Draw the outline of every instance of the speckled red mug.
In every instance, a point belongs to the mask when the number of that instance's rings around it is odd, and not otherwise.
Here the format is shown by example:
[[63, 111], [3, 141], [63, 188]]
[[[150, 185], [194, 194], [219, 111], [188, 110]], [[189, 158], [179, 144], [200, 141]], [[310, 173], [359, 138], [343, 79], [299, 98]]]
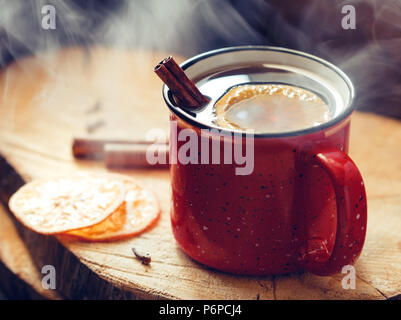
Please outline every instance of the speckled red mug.
[[[343, 106], [331, 120], [317, 126], [298, 131], [269, 134], [254, 134], [254, 169], [250, 175], [237, 175], [233, 164], [203, 164], [174, 162], [170, 164], [172, 192], [171, 222], [174, 235], [179, 245], [189, 256], [203, 264], [219, 270], [237, 274], [260, 275], [282, 274], [303, 270], [320, 275], [328, 275], [340, 272], [344, 265], [353, 264], [360, 254], [364, 243], [367, 219], [367, 205], [364, 184], [358, 169], [348, 155], [350, 122], [354, 90], [351, 82], [343, 72], [333, 65], [319, 58], [300, 52], [281, 48], [259, 47], [238, 47], [215, 50], [195, 57], [180, 65], [198, 85], [212, 77], [213, 72], [222, 72], [257, 62], [290, 72], [290, 80], [301, 74], [304, 87], [308, 89], [315, 82], [332, 90], [335, 99], [341, 99]], [[201, 129], [222, 129], [202, 122], [191, 113], [177, 106], [166, 85], [162, 93], [171, 112], [171, 130], [170, 145], [172, 154], [186, 143], [177, 138], [182, 130], [190, 128], [196, 132], [199, 146], [202, 142]], [[226, 129], [211, 139], [222, 139], [223, 133], [232, 134]], [[240, 140], [232, 143], [246, 143], [244, 134]], [[220, 153], [223, 158], [224, 144], [220, 144]]]

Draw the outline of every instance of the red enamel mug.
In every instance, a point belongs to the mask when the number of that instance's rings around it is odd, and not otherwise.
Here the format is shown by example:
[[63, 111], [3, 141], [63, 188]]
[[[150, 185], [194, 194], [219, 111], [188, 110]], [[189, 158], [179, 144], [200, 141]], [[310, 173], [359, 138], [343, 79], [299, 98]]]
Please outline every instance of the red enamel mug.
[[[214, 162], [211, 155], [202, 155], [201, 147], [192, 159], [183, 161], [177, 155], [188, 141], [183, 136], [184, 130], [190, 129], [194, 134], [196, 146], [221, 141], [215, 151], [221, 160], [238, 145], [249, 143], [249, 137], [243, 132], [220, 128], [203, 120], [176, 104], [168, 88], [164, 85], [163, 92], [164, 98], [171, 112], [170, 165], [172, 192], [171, 222], [174, 235], [178, 244], [184, 252], [197, 261], [212, 268], [230, 273], [252, 275], [275, 275], [304, 270], [319, 275], [328, 275], [340, 272], [344, 266], [354, 264], [361, 252], [365, 238], [367, 219], [367, 202], [364, 184], [359, 170], [348, 155], [350, 126], [350, 118], [353, 108], [354, 89], [350, 80], [340, 69], [323, 59], [301, 52], [282, 48], [259, 46], [249, 46], [220, 49], [202, 54], [188, 60], [181, 65], [189, 77], [193, 79], [203, 94], [207, 95], [207, 83], [221, 74], [232, 74], [237, 76], [236, 81], [274, 82], [300, 86], [317, 93], [335, 105], [332, 119], [322, 124], [301, 130], [279, 133], [254, 134], [252, 141], [252, 170], [246, 174], [238, 174], [239, 163]], [[250, 75], [240, 74], [234, 70], [246, 70], [255, 65], [264, 66], [268, 72]], [[236, 139], [224, 140], [235, 135]]]

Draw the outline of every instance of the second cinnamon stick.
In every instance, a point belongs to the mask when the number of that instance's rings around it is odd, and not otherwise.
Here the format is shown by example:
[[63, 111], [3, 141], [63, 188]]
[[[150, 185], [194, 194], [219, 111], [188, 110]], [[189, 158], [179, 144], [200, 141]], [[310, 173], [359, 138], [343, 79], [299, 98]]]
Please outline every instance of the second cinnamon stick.
[[142, 145], [124, 144], [106, 144], [104, 148], [104, 160], [107, 168], [168, 168], [169, 164], [169, 146], [165, 144]]

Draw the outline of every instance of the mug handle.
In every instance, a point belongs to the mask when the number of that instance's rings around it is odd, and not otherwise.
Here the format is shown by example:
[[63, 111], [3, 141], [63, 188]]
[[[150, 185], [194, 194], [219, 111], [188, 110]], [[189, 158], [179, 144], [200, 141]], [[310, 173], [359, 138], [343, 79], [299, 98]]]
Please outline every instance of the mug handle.
[[348, 155], [337, 149], [327, 149], [307, 158], [311, 159], [312, 165], [316, 165], [323, 169], [329, 176], [333, 185], [336, 198], [337, 210], [337, 227], [335, 243], [331, 256], [329, 253], [324, 239], [317, 238], [309, 239], [300, 249], [300, 263], [304, 270], [317, 275], [329, 275], [341, 272], [343, 266], [353, 264], [360, 254], [365, 240], [367, 221], [367, 206], [366, 193], [363, 180], [357, 167]]

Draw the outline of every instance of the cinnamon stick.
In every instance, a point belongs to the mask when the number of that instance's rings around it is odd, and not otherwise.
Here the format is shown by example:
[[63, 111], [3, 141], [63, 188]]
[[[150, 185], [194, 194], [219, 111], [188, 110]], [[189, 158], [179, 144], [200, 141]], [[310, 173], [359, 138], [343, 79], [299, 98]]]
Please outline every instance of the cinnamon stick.
[[[169, 148], [167, 144], [152, 145], [140, 144], [106, 144], [104, 147], [104, 160], [107, 168], [139, 168], [137, 167], [146, 168], [168, 168], [169, 164]], [[156, 163], [150, 163], [148, 160], [146, 155], [148, 150], [153, 154], [157, 156], [157, 159], [162, 159]]]
[[169, 88], [173, 94], [177, 99], [179, 104], [189, 108], [199, 108], [203, 106], [209, 102], [209, 98], [203, 95], [196, 86], [191, 79], [190, 80], [183, 70], [175, 61], [173, 57], [169, 56], [161, 61], [154, 69], [154, 71], [159, 77]]
[[152, 141], [142, 140], [134, 140], [112, 139], [105, 139], [93, 138], [81, 137], [77, 137], [73, 139], [72, 150], [73, 156], [78, 159], [85, 159], [100, 160], [104, 159], [104, 148], [106, 144], [119, 144], [130, 145], [128, 144], [137, 145], [143, 145], [147, 146], [156, 142]]
[[163, 60], [163, 63], [167, 68], [179, 81], [179, 82], [183, 84], [187, 90], [197, 101], [201, 106], [206, 104], [209, 102], [209, 98], [208, 98], [201, 93], [192, 80], [190, 80], [183, 70], [176, 62], [173, 58], [174, 57], [170, 56]]

